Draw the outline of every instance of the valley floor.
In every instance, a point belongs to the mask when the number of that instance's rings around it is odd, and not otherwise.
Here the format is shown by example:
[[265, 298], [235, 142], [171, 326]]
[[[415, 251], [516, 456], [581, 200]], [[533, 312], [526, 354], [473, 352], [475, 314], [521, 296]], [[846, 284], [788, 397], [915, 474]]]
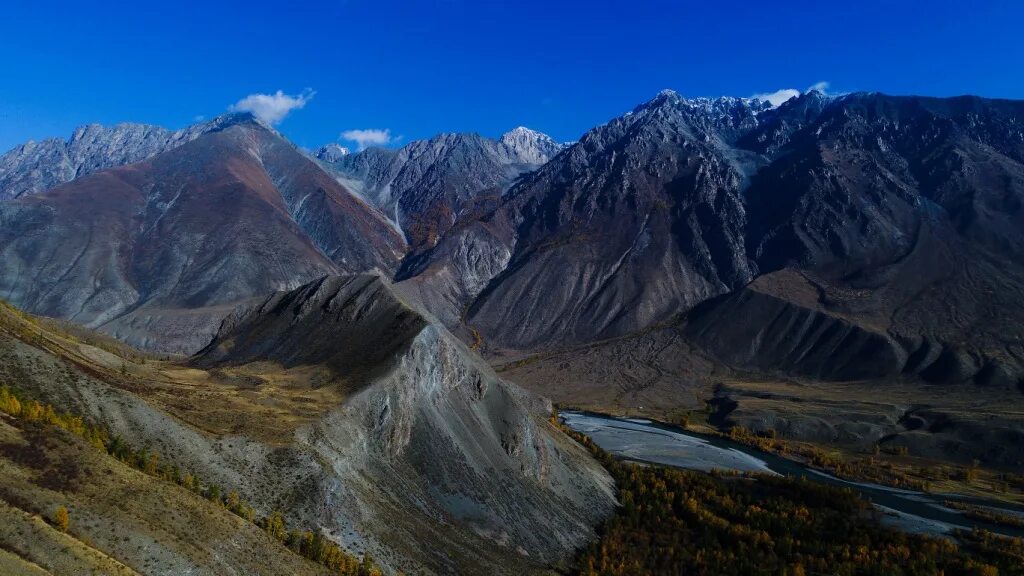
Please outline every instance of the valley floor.
[[821, 573], [842, 575], [863, 574], [893, 575], [958, 574], [977, 575], [1024, 574], [1024, 541], [981, 531], [955, 531], [954, 540], [910, 534], [881, 525], [879, 514], [853, 491], [808, 480], [762, 474], [706, 473], [620, 462], [585, 435], [566, 429], [607, 467], [617, 482], [622, 507], [600, 529], [601, 538], [585, 549], [567, 571], [582, 576], [633, 574], [775, 574], [798, 575]]

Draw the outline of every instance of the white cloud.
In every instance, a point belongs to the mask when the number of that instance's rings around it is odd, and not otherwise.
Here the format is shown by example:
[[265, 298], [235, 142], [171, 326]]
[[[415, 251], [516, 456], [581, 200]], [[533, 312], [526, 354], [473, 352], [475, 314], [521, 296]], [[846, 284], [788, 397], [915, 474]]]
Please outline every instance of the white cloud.
[[774, 107], [778, 106], [792, 98], [798, 96], [802, 93], [798, 90], [790, 88], [786, 88], [769, 93], [759, 93], [752, 96], [752, 97], [760, 100], [769, 102]]
[[341, 138], [349, 141], [356, 142], [359, 150], [363, 150], [372, 145], [385, 145], [397, 139], [391, 136], [390, 129], [351, 129], [341, 133]]
[[315, 95], [314, 91], [307, 89], [300, 94], [294, 96], [285, 94], [280, 90], [273, 94], [250, 94], [228, 108], [233, 112], [250, 112], [263, 121], [271, 125], [279, 124], [292, 110], [303, 108]]
[[827, 81], [819, 81], [808, 88], [807, 91], [808, 92], [816, 90], [826, 94], [831, 84]]
[[778, 106], [792, 98], [808, 92], [816, 90], [827, 94], [831, 83], [824, 81], [820, 81], [807, 88], [804, 92], [793, 88], [786, 88], [767, 93], [759, 93], [752, 96], [754, 98], [769, 102], [774, 107]]

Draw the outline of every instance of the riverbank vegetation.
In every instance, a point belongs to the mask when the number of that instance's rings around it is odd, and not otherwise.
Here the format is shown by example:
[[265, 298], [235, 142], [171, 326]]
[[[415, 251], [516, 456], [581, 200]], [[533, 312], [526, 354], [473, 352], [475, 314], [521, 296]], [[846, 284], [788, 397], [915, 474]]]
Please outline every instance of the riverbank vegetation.
[[968, 518], [983, 521], [1002, 526], [1017, 528], [1024, 528], [1024, 515], [1018, 516], [1000, 512], [996, 510], [982, 506], [947, 500], [945, 506], [961, 511]]
[[585, 436], [563, 426], [564, 431], [582, 444], [608, 469], [619, 489], [620, 508], [600, 529], [600, 539], [582, 551], [570, 573], [582, 576], [608, 576], [654, 574], [808, 574], [912, 576], [960, 574], [986, 576], [1024, 574], [1024, 542], [981, 531], [958, 533], [955, 541], [909, 534], [881, 526], [873, 507], [850, 490], [802, 480], [769, 476], [715, 475], [619, 462]]
[[777, 438], [773, 432], [754, 434], [740, 426], [732, 426], [727, 434], [730, 439], [777, 455], [798, 461], [846, 480], [866, 482], [914, 491], [954, 493], [988, 497], [1009, 502], [1024, 502], [1024, 476], [1007, 472], [982, 468], [977, 461], [967, 465], [961, 465], [918, 458], [908, 452], [907, 448], [875, 445], [867, 454], [840, 450], [826, 450], [816, 445]]

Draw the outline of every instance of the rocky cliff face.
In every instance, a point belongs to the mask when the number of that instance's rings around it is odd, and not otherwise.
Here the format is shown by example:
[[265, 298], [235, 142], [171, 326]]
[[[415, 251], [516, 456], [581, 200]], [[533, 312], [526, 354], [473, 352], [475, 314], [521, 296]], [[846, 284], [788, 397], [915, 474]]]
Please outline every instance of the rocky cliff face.
[[0, 294], [32, 312], [64, 318], [103, 330], [141, 346], [176, 352], [192, 351], [207, 343], [222, 316], [241, 300], [340, 271], [393, 270], [404, 249], [404, 242], [375, 210], [351, 194], [279, 136], [249, 116], [239, 116], [218, 129], [145, 162], [90, 175], [40, 194], [0, 204], [0, 253], [5, 264], [0, 275]]
[[233, 122], [232, 115], [226, 115], [209, 122], [197, 124], [181, 130], [173, 131], [157, 126], [129, 123], [120, 124], [110, 127], [93, 124], [80, 127], [66, 140], [54, 138], [36, 142], [30, 141], [11, 150], [0, 157], [0, 201], [38, 193], [80, 177], [105, 169], [135, 163], [172, 149]]
[[349, 400], [296, 432], [292, 448], [315, 457], [323, 468], [308, 480], [308, 490], [293, 495], [298, 509], [306, 510], [334, 534], [354, 527], [377, 557], [394, 568], [418, 569], [450, 573], [514, 573], [513, 565], [544, 565], [568, 554], [590, 534], [590, 526], [610, 509], [612, 502], [608, 477], [582, 450], [547, 423], [548, 404], [497, 378], [490, 368], [450, 334], [401, 301], [381, 279], [369, 276], [329, 277], [287, 293], [277, 295], [228, 317], [213, 343], [194, 359], [200, 367], [226, 367], [271, 360], [293, 370], [323, 365], [349, 389]]

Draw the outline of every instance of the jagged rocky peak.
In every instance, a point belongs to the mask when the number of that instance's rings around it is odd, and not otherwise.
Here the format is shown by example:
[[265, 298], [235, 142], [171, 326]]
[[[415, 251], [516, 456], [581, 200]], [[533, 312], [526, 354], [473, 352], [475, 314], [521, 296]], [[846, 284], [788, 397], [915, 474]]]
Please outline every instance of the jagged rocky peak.
[[479, 199], [497, 193], [525, 173], [535, 169], [562, 148], [547, 136], [525, 129], [511, 131], [501, 141], [474, 133], [441, 133], [429, 139], [413, 141], [398, 149], [372, 148], [333, 159], [320, 158], [322, 164], [348, 187], [389, 216], [404, 235], [409, 245], [415, 248], [430, 248], [451, 228], [459, 214]]
[[531, 164], [541, 164], [545, 163], [562, 150], [565, 146], [557, 142], [547, 135], [522, 126], [520, 126], [502, 135], [500, 141], [517, 155], [523, 162]]
[[606, 124], [588, 132], [581, 141], [593, 143], [593, 137], [606, 135], [605, 126], [625, 127], [642, 125], [651, 126], [655, 132], [681, 132], [693, 141], [705, 141], [720, 140], [730, 145], [757, 127], [761, 123], [760, 116], [773, 108], [770, 103], [758, 99], [723, 96], [714, 98], [699, 97], [687, 98], [672, 90], [662, 90], [653, 98]]
[[201, 134], [208, 132], [224, 129], [232, 126], [241, 125], [257, 126], [278, 134], [272, 127], [257, 116], [250, 112], [229, 112], [218, 116], [206, 122], [197, 124], [185, 129], [197, 131]]
[[341, 146], [336, 143], [330, 143], [321, 147], [314, 152], [314, 156], [318, 159], [323, 161], [332, 163], [339, 162], [341, 159], [350, 154], [350, 150], [346, 147]]
[[690, 109], [721, 114], [731, 112], [737, 109], [745, 109], [757, 112], [771, 109], [772, 105], [766, 101], [755, 98], [736, 97], [730, 96], [708, 97], [686, 97], [671, 89], [666, 89], [661, 91], [652, 99], [638, 107], [634, 112], [641, 109], [648, 109], [665, 106], [684, 107]]

